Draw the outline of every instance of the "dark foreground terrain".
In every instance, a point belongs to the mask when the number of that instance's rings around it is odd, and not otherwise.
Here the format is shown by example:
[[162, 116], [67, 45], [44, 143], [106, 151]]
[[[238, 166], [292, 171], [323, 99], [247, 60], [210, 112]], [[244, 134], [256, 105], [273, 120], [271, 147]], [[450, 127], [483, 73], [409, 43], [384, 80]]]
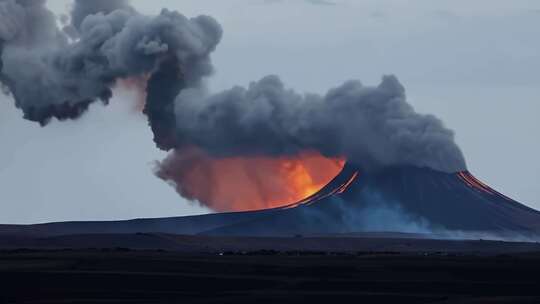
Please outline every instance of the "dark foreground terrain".
[[[540, 251], [537, 244], [481, 241], [443, 241], [404, 239], [353, 238], [304, 238], [270, 239], [241, 238], [227, 239], [187, 239], [179, 236], [182, 245], [175, 250], [151, 249], [106, 248], [105, 244], [114, 243], [127, 245], [153, 235], [115, 236], [113, 242], [105, 236], [68, 236], [64, 238], [42, 239], [43, 243], [13, 238], [1, 239], [3, 249], [0, 253], [0, 303], [273, 303], [540, 303]], [[88, 244], [95, 245], [94, 249], [84, 249], [80, 246], [69, 247], [74, 249], [58, 249], [63, 246], [84, 241]], [[33, 249], [14, 249], [12, 241], [32, 245]], [[279, 250], [262, 249], [270, 244], [283, 248]], [[294, 250], [294, 243], [304, 244]], [[157, 235], [157, 239], [174, 237]], [[388, 249], [388, 251], [372, 251], [377, 249]], [[37, 247], [59, 247], [45, 249]]]

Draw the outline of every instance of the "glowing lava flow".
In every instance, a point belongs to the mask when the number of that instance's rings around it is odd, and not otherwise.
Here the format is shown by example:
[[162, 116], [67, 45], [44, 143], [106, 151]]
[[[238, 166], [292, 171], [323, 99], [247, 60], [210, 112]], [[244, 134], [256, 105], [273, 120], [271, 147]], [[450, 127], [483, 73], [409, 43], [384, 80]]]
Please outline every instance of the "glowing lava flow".
[[351, 178], [337, 190], [338, 195], [339, 194], [341, 194], [345, 193], [352, 183], [358, 178], [359, 174], [359, 172], [355, 172]]
[[480, 191], [487, 193], [494, 196], [497, 196], [503, 199], [511, 202], [515, 202], [514, 200], [493, 189], [475, 177], [469, 172], [468, 171], [458, 172], [457, 174], [460, 179], [471, 188]]
[[348, 180], [347, 180], [339, 185], [339, 187], [335, 188], [330, 188], [328, 192], [319, 192], [293, 204], [289, 205], [285, 207], [286, 209], [293, 208], [303, 205], [310, 205], [324, 199], [335, 195], [339, 195], [345, 193], [350, 186], [356, 181], [360, 174], [357, 170]]
[[198, 149], [188, 149], [183, 151], [173, 153], [160, 165], [156, 174], [161, 178], [170, 182], [182, 196], [192, 200], [197, 201], [215, 211], [243, 211], [273, 208], [287, 206], [311, 196], [327, 185], [330, 181], [340, 173], [345, 164], [344, 160], [325, 157], [315, 152], [304, 152], [298, 155], [274, 158], [266, 157], [247, 157], [215, 158], [210, 156]]
[[469, 187], [491, 194], [495, 194], [493, 190], [488, 186], [477, 179], [471, 174], [468, 172], [459, 172], [458, 175], [462, 181], [464, 181]]

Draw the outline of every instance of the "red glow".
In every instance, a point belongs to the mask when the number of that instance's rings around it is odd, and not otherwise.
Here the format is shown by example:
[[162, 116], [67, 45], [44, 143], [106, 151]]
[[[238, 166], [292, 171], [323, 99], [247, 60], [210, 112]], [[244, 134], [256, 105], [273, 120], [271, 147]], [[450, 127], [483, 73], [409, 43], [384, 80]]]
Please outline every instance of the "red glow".
[[359, 174], [359, 172], [355, 172], [351, 178], [343, 185], [339, 188], [337, 192], [338, 194], [342, 194], [346, 192], [346, 191], [354, 181], [358, 178]]
[[248, 157], [214, 158], [197, 149], [172, 153], [163, 163], [161, 169], [157, 174], [162, 178], [174, 182], [178, 192], [185, 197], [196, 200], [216, 211], [242, 211], [264, 209], [286, 206], [313, 195], [330, 182], [343, 168], [345, 161], [340, 159], [327, 158], [315, 152], [305, 152], [295, 156], [273, 158], [265, 157]]
[[497, 196], [507, 201], [511, 202], [515, 202], [514, 200], [508, 197], [493, 189], [472, 175], [470, 172], [465, 171], [463, 172], [459, 172], [458, 175], [459, 178], [470, 187], [473, 189], [487, 193], [494, 196]]
[[480, 181], [471, 174], [468, 172], [459, 172], [458, 175], [469, 187], [491, 194], [495, 194], [495, 191], [493, 190], [488, 186]]

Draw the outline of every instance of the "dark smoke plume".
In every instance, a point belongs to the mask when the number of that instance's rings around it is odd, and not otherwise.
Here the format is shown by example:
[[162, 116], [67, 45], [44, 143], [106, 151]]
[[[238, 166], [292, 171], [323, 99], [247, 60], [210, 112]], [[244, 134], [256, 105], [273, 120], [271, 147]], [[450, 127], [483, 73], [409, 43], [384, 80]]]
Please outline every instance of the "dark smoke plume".
[[246, 88], [238, 87], [213, 95], [208, 95], [198, 89], [186, 89], [175, 99], [177, 148], [198, 146], [215, 156], [248, 156], [265, 155], [274, 156], [295, 154], [307, 150], [316, 150], [330, 157], [345, 157], [365, 170], [374, 170], [389, 166], [411, 165], [449, 172], [461, 171], [466, 168], [464, 157], [455, 142], [453, 132], [445, 127], [435, 116], [418, 114], [406, 101], [404, 89], [395, 76], [385, 76], [380, 85], [373, 87], [365, 86], [357, 81], [351, 81], [331, 90], [324, 96], [310, 94], [302, 95], [286, 88], [277, 76], [268, 76]]
[[200, 83], [213, 72], [210, 56], [222, 38], [222, 28], [212, 17], [204, 16], [189, 19], [177, 12], [164, 10], [157, 16], [144, 16], [123, 0], [76, 1], [69, 19], [76, 35], [69, 35], [57, 26], [55, 16], [45, 7], [45, 1], [31, 0], [0, 0], [0, 81], [14, 97], [16, 106], [22, 110], [26, 119], [45, 124], [52, 118], [73, 119], [82, 115], [91, 103], [98, 101], [106, 103], [112, 95], [112, 88], [118, 79], [148, 76], [146, 103], [144, 109], [158, 147], [164, 150], [175, 150], [174, 157], [187, 149], [198, 147], [213, 157], [290, 156], [305, 151], [317, 151], [328, 157], [345, 158], [365, 171], [377, 170], [383, 167], [409, 165], [449, 172], [466, 170], [464, 157], [455, 142], [453, 132], [434, 116], [418, 114], [407, 102], [404, 89], [395, 76], [385, 76], [377, 87], [364, 86], [359, 81], [349, 81], [323, 95], [301, 94], [287, 88], [277, 76], [269, 76], [244, 88], [236, 87], [217, 94], [209, 94]]
[[45, 125], [53, 116], [59, 120], [79, 117], [91, 103], [100, 100], [107, 103], [112, 94], [111, 88], [118, 79], [147, 74], [153, 72], [164, 58], [173, 57], [182, 70], [186, 86], [197, 86], [203, 77], [209, 75], [213, 70], [209, 56], [221, 39], [222, 31], [220, 26], [212, 17], [202, 16], [190, 19], [178, 13], [164, 10], [157, 16], [151, 17], [140, 15], [128, 6], [125, 1], [77, 1], [72, 18], [74, 22], [84, 17], [78, 26], [79, 38], [70, 43], [66, 34], [57, 28], [55, 17], [46, 7], [44, 1], [30, 1], [0, 0], [0, 39], [5, 42], [2, 56], [3, 66], [0, 78], [14, 96], [17, 107], [23, 110], [25, 118]]
[[174, 103], [172, 102], [185, 86], [184, 80], [177, 61], [174, 57], [169, 57], [159, 64], [158, 68], [148, 81], [147, 88], [147, 100], [145, 105], [144, 112], [148, 118], [150, 126], [154, 135], [154, 140], [156, 144], [160, 149], [167, 150], [173, 149], [176, 144], [175, 134], [176, 126], [176, 119], [174, 113]]
[[85, 18], [91, 15], [99, 13], [108, 14], [116, 10], [124, 10], [132, 12], [135, 12], [135, 8], [131, 7], [128, 0], [75, 0], [73, 8], [71, 12], [71, 24], [76, 30], [80, 30], [82, 24]]

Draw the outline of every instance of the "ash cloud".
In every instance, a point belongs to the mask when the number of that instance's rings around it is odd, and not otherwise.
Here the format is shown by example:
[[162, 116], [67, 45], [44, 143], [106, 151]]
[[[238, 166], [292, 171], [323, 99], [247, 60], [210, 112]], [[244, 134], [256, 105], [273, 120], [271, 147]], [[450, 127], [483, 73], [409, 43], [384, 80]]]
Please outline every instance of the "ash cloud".
[[294, 154], [307, 150], [315, 150], [332, 157], [345, 157], [366, 172], [390, 166], [413, 165], [419, 167], [428, 167], [439, 171], [452, 172], [466, 170], [464, 157], [454, 141], [454, 135], [436, 116], [419, 114], [407, 103], [404, 89], [395, 76], [385, 76], [377, 87], [365, 86], [357, 81], [350, 81], [328, 91], [327, 95], [301, 94], [287, 88], [277, 76], [268, 76], [246, 88], [237, 87], [211, 96], [198, 89], [187, 89], [182, 91], [175, 101], [177, 149], [195, 145], [216, 156], [244, 156], [267, 155], [273, 156]]
[[135, 9], [130, 5], [128, 0], [90, 0], [92, 1], [84, 0], [75, 0], [73, 8], [71, 12], [71, 23], [75, 29], [80, 30], [82, 24], [85, 18], [91, 15], [100, 13], [107, 14], [117, 10], [124, 10], [132, 12], [135, 12]]
[[176, 144], [175, 132], [176, 130], [176, 118], [174, 114], [174, 103], [172, 102], [185, 86], [185, 81], [175, 58], [170, 57], [160, 63], [158, 69], [150, 78], [147, 85], [147, 98], [143, 112], [147, 115], [150, 126], [154, 135], [154, 141], [159, 148], [163, 150], [169, 150], [174, 148]]
[[51, 118], [74, 119], [83, 114], [90, 104], [97, 101], [108, 102], [117, 79], [149, 75], [144, 112], [148, 117], [157, 146], [164, 150], [180, 150], [196, 146], [217, 157], [294, 155], [305, 150], [316, 150], [330, 157], [344, 157], [366, 171], [392, 166], [411, 165], [449, 172], [466, 170], [464, 157], [455, 142], [453, 132], [434, 116], [418, 114], [407, 102], [404, 89], [395, 76], [385, 76], [379, 86], [365, 86], [357, 81], [348, 81], [323, 95], [301, 94], [287, 88], [277, 76], [269, 76], [244, 88], [237, 87], [215, 94], [209, 94], [202, 85], [203, 79], [214, 72], [210, 56], [221, 40], [222, 28], [212, 17], [202, 16], [190, 19], [176, 12], [164, 9], [158, 16], [146, 16], [139, 13], [125, 1], [76, 1], [70, 19], [77, 33], [75, 40], [57, 26], [55, 16], [47, 9], [45, 1], [13, 0], [0, 0], [0, 80], [14, 97], [16, 106], [22, 110], [25, 118], [45, 125]]
[[5, 0], [0, 2], [0, 38], [4, 45], [2, 56], [3, 65], [0, 78], [15, 98], [16, 106], [22, 110], [26, 119], [45, 124], [53, 117], [61, 120], [79, 117], [91, 103], [100, 100], [106, 104], [112, 94], [111, 88], [117, 79], [152, 73], [164, 58], [173, 57], [181, 68], [186, 84], [196, 86], [202, 79], [213, 71], [209, 56], [219, 42], [222, 34], [221, 26], [211, 17], [203, 16], [189, 19], [179, 13], [164, 9], [159, 15], [151, 17], [139, 14], [129, 7], [125, 1], [76, 1], [72, 19], [80, 37], [71, 43], [66, 33], [57, 28], [55, 17], [45, 6], [45, 1], [25, 1]]

